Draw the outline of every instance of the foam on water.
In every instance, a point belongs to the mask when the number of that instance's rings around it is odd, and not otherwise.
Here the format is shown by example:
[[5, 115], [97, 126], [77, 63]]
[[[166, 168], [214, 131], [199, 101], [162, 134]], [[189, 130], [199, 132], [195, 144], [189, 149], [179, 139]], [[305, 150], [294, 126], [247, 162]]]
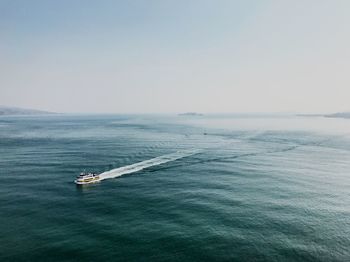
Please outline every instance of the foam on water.
[[186, 157], [196, 154], [200, 152], [199, 150], [183, 150], [185, 151], [180, 151], [170, 154], [168, 154], [157, 157], [147, 160], [133, 164], [117, 168], [104, 172], [100, 174], [100, 179], [102, 180], [119, 177], [123, 175], [132, 173], [140, 171], [146, 168], [163, 164], [177, 160]]

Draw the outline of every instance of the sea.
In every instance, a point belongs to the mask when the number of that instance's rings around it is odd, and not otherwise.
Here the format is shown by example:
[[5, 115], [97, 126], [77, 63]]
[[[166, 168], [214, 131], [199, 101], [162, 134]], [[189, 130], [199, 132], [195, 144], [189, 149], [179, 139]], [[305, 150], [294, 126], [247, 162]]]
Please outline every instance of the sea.
[[[238, 114], [204, 115], [58, 115], [1, 117], [0, 122], [0, 261], [328, 261], [350, 261], [350, 119], [285, 115]], [[110, 174], [103, 181], [78, 187], [73, 181], [82, 171]], [[133, 166], [131, 172], [120, 172]]]

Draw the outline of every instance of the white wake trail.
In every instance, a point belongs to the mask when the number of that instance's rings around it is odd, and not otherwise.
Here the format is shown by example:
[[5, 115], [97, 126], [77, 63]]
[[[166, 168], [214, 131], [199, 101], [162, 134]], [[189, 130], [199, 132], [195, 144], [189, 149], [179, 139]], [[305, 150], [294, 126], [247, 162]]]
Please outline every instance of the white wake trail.
[[186, 151], [179, 151], [175, 153], [165, 155], [157, 157], [147, 160], [133, 164], [117, 168], [104, 172], [99, 175], [101, 180], [112, 178], [119, 177], [123, 175], [132, 173], [137, 172], [150, 167], [159, 165], [180, 159], [186, 157], [196, 154], [200, 152], [199, 150], [188, 150]]

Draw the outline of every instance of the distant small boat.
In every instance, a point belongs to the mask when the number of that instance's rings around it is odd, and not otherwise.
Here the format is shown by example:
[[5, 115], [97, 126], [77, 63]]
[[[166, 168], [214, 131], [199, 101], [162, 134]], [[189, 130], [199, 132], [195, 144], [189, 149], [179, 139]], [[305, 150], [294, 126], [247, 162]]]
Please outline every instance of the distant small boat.
[[78, 185], [88, 184], [100, 181], [101, 180], [99, 174], [93, 173], [83, 172], [78, 176], [74, 182]]

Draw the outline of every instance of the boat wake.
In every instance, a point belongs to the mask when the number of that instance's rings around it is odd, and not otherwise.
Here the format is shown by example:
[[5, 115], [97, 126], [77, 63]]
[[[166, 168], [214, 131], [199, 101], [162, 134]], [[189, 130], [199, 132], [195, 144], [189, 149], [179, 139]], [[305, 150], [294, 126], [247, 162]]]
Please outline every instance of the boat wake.
[[178, 152], [157, 157], [147, 160], [133, 164], [113, 169], [99, 174], [100, 180], [102, 180], [119, 177], [126, 174], [129, 174], [140, 171], [146, 168], [163, 164], [177, 160], [186, 157], [196, 154], [200, 152], [200, 150], [187, 150], [185, 151], [178, 151]]

